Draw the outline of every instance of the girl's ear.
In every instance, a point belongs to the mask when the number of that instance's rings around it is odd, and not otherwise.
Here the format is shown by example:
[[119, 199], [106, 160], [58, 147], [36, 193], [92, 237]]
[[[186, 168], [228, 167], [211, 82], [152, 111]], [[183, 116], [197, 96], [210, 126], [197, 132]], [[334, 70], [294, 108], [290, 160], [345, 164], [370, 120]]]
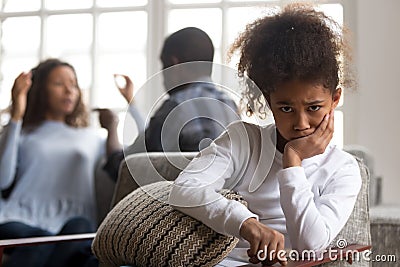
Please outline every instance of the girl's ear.
[[332, 109], [335, 109], [339, 103], [340, 98], [341, 96], [342, 90], [341, 88], [337, 88], [333, 94], [332, 99], [333, 101], [332, 105]]

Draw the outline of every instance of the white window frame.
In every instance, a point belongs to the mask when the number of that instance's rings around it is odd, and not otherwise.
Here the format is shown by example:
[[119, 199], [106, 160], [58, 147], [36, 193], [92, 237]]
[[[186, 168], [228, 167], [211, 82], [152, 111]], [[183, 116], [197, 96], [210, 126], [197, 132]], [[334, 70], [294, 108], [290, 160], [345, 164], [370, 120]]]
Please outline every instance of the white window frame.
[[[100, 14], [107, 12], [144, 11], [147, 12], [148, 24], [146, 66], [147, 78], [160, 71], [161, 67], [159, 60], [159, 55], [161, 47], [167, 33], [168, 14], [170, 10], [178, 9], [209, 8], [220, 8], [222, 11], [222, 18], [221, 53], [222, 57], [221, 62], [226, 63], [226, 52], [229, 48], [227, 30], [227, 12], [229, 8], [235, 7], [272, 6], [283, 6], [293, 1], [285, 0], [255, 1], [238, 1], [232, 2], [228, 0], [224, 0], [214, 3], [195, 3], [175, 4], [171, 3], [167, 0], [149, 0], [146, 6], [121, 7], [98, 7], [96, 4], [97, 0], [93, 0], [93, 5], [91, 8], [67, 10], [48, 10], [44, 8], [45, 4], [45, 0], [41, 0], [41, 9], [36, 11], [22, 12], [4, 12], [0, 11], [0, 20], [2, 21], [10, 17], [37, 16], [41, 18], [41, 36], [38, 60], [43, 60], [46, 56], [45, 40], [46, 36], [47, 17], [52, 15], [75, 14], [91, 14], [93, 21], [93, 41], [90, 56], [92, 66], [92, 75], [90, 85], [88, 89], [89, 93], [88, 105], [92, 105], [95, 93], [93, 88], [97, 88], [97, 84], [99, 80], [98, 74], [97, 59], [99, 55], [97, 36], [98, 38], [97, 24]], [[346, 26], [348, 24], [354, 25], [355, 8], [351, 1], [339, 0], [314, 0], [314, 4], [341, 4], [343, 7], [343, 20]], [[146, 101], [146, 105], [150, 106], [153, 100], [150, 96]], [[10, 90], [7, 88], [0, 88], [0, 90]], [[0, 52], [0, 65], [1, 63], [1, 50]], [[159, 88], [160, 91], [164, 89]]]

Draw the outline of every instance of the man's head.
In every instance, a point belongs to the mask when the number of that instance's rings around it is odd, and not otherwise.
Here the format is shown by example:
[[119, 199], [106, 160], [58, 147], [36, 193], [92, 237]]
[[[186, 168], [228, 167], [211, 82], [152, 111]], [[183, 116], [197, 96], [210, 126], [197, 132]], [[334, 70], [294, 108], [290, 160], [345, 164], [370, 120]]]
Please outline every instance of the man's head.
[[163, 65], [163, 70], [179, 64], [191, 62], [200, 62], [198, 63], [192, 63], [169, 69], [163, 72], [164, 78], [164, 84], [165, 88], [168, 92], [173, 89], [182, 84], [186, 84], [188, 81], [195, 80], [199, 78], [211, 75], [212, 69], [212, 64], [214, 53], [214, 48], [210, 37], [203, 31], [194, 27], [189, 27], [180, 30], [167, 37], [163, 46], [160, 58]]
[[163, 69], [167, 68], [174, 65], [181, 63], [197, 61], [205, 61], [212, 62], [214, 54], [214, 48], [211, 40], [209, 36], [203, 31], [197, 28], [193, 27], [189, 27], [180, 30], [174, 33], [167, 37], [164, 43], [160, 57], [163, 65]]

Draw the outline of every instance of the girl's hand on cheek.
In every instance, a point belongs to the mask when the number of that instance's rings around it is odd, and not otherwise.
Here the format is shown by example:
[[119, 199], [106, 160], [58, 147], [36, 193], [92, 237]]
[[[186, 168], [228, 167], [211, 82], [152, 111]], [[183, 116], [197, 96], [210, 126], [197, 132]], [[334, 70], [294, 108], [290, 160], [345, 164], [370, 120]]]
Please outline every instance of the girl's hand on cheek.
[[320, 124], [315, 131], [311, 134], [307, 136], [290, 141], [286, 144], [283, 155], [283, 168], [286, 168], [296, 166], [301, 166], [301, 161], [307, 158], [323, 153], [331, 140], [333, 136], [334, 128], [334, 121], [333, 110], [328, 114], [326, 114], [324, 118]]

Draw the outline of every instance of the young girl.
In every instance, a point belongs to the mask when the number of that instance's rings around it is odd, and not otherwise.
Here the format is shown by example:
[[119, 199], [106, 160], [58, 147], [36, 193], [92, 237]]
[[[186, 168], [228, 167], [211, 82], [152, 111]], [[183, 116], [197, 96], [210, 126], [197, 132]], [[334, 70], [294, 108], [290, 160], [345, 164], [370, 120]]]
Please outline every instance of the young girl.
[[[107, 147], [102, 138], [92, 129], [88, 129], [88, 119], [74, 68], [69, 64], [56, 59], [50, 59], [42, 62], [30, 72], [21, 74], [16, 78], [12, 91], [11, 119], [0, 138], [0, 190], [10, 189], [9, 195], [3, 202], [0, 211], [0, 239], [19, 238], [37, 236], [91, 232], [96, 222], [96, 208], [94, 192], [94, 172], [98, 159], [104, 155], [105, 150], [112, 151], [115, 143], [119, 144], [116, 136], [117, 118], [107, 110], [100, 110], [101, 124], [108, 130]], [[79, 266], [79, 262], [70, 261], [74, 251], [77, 251], [72, 247], [78, 243], [73, 243], [58, 245], [52, 250], [45, 246], [15, 248], [8, 262], [13, 266], [27, 265], [32, 266], [53, 266]], [[87, 247], [90, 252], [90, 243]]]
[[[334, 129], [334, 109], [338, 104], [342, 90], [339, 86], [341, 80], [339, 59], [344, 47], [341, 35], [333, 27], [340, 28], [334, 21], [308, 6], [289, 5], [276, 15], [262, 18], [249, 25], [233, 46], [233, 50], [240, 50], [239, 74], [248, 76], [261, 91], [261, 94], [249, 83], [246, 92], [250, 107], [264, 97], [274, 117], [275, 124], [262, 127], [242, 122], [231, 124], [224, 133], [194, 159], [176, 180], [170, 196], [171, 204], [181, 211], [201, 221], [219, 233], [237, 236], [241, 240], [229, 257], [258, 264], [263, 251], [267, 253], [267, 260], [262, 264], [287, 263], [277, 252], [286, 248], [294, 249], [300, 252], [304, 250], [322, 251], [328, 246], [345, 224], [351, 213], [361, 186], [361, 179], [358, 164], [354, 158], [330, 143]], [[248, 208], [237, 202], [221, 198], [217, 192], [222, 188], [230, 188], [242, 195], [248, 203]]]

